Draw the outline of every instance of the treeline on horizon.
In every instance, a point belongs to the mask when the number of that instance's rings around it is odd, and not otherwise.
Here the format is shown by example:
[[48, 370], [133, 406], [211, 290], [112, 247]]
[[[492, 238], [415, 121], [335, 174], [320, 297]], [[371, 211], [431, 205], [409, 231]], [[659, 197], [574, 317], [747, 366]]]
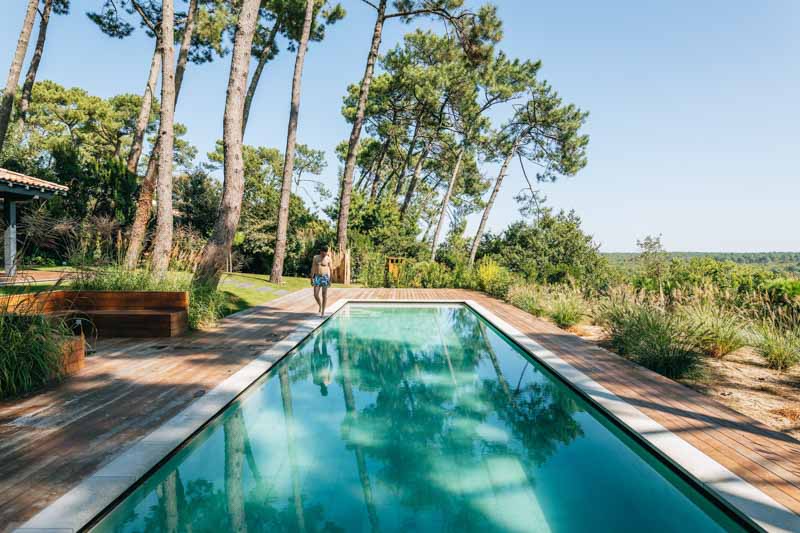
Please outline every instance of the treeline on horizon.
[[[709, 258], [722, 262], [728, 261], [744, 265], [759, 265], [776, 272], [800, 274], [800, 252], [690, 252], [673, 251], [665, 252], [668, 258], [673, 259]], [[633, 266], [641, 254], [640, 252], [603, 252], [602, 254], [613, 264], [621, 266]]]

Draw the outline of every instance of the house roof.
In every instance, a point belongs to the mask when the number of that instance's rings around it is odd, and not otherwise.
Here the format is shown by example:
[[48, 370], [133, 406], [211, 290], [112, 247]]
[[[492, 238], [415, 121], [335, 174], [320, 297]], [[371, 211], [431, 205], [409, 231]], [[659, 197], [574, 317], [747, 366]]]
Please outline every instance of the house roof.
[[70, 189], [66, 186], [62, 185], [22, 174], [12, 171], [6, 169], [0, 168], [0, 184], [5, 185], [10, 188], [14, 188], [19, 187], [24, 190], [36, 189], [43, 192], [56, 193], [65, 193]]

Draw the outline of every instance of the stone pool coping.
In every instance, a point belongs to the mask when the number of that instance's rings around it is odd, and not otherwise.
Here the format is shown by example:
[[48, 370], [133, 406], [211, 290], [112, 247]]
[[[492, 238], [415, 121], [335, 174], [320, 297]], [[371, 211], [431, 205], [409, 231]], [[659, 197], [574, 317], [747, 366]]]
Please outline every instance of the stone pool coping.
[[441, 304], [462, 304], [468, 306], [551, 371], [587, 396], [609, 416], [640, 437], [683, 472], [706, 487], [729, 505], [767, 531], [774, 532], [800, 531], [800, 517], [631, 405], [475, 301], [468, 299], [404, 300], [343, 298], [334, 303], [323, 317], [316, 317], [305, 320], [291, 333], [263, 352], [255, 359], [145, 437], [55, 501], [15, 531], [29, 533], [48, 531], [77, 531], [85, 527], [122, 497], [142, 478], [155, 469], [172, 453], [200, 430], [324, 322], [348, 303], [361, 303], [434, 306]]

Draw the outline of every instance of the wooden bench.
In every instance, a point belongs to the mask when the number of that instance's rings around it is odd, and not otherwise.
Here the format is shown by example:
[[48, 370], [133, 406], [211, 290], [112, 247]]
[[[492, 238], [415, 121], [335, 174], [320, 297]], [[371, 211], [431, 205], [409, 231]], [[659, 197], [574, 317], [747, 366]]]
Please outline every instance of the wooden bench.
[[184, 292], [130, 291], [68, 291], [64, 290], [32, 294], [16, 295], [0, 299], [0, 308], [6, 312], [29, 313], [38, 313], [68, 318], [75, 327], [87, 334], [103, 337], [169, 337], [181, 335], [188, 330], [188, 294]]

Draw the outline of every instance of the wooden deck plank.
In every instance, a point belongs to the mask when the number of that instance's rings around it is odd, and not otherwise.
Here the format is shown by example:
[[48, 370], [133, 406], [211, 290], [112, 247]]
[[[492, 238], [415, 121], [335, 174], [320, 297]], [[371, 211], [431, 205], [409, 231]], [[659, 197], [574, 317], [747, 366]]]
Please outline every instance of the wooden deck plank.
[[[211, 331], [176, 338], [151, 340], [119, 339], [95, 342], [96, 353], [88, 358], [85, 369], [56, 388], [20, 401], [0, 403], [0, 523], [9, 529], [20, 524], [189, 404], [198, 394], [211, 389], [314, 314], [316, 305], [308, 288], [230, 317]], [[722, 405], [708, 397], [647, 370], [507, 304], [476, 292], [451, 289], [330, 289], [328, 306], [343, 298], [421, 300], [473, 299], [667, 428], [796, 513], [800, 514], [800, 443]]]

